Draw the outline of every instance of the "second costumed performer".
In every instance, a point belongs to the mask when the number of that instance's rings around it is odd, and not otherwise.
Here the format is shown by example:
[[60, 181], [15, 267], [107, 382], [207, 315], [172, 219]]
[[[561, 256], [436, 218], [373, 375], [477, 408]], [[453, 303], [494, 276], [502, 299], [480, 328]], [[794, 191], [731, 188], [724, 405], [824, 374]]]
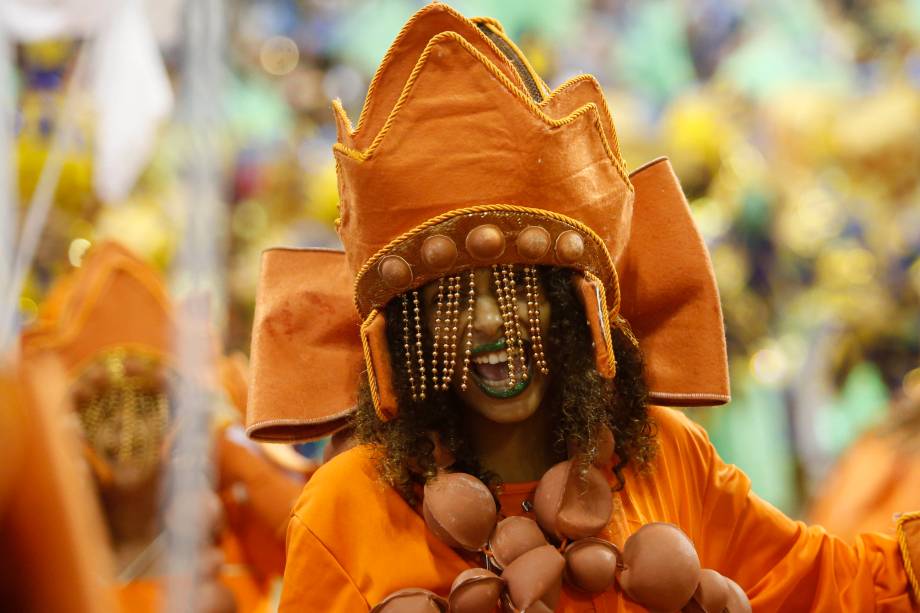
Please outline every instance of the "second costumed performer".
[[719, 299], [708, 255], [669, 162], [661, 158], [627, 174], [606, 102], [593, 77], [577, 77], [551, 92], [494, 20], [465, 18], [441, 3], [421, 9], [400, 32], [375, 75], [357, 127], [336, 103], [340, 230], [345, 252], [276, 249], [265, 254], [253, 338], [249, 434], [261, 440], [303, 440], [351, 427], [358, 444], [320, 468], [305, 488], [290, 520], [281, 611], [480, 612], [498, 611], [821, 611], [910, 610], [920, 562], [920, 518], [902, 515], [897, 540], [868, 534], [851, 547], [818, 528], [792, 521], [751, 492], [748, 477], [720, 460], [703, 431], [678, 412], [657, 406], [712, 405], [729, 401], [726, 352]]

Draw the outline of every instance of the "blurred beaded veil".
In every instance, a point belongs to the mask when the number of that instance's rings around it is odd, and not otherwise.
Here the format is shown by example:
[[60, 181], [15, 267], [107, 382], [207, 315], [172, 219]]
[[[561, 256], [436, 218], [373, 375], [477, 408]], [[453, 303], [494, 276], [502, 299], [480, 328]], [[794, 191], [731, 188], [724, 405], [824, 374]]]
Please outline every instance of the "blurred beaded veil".
[[[57, 354], [74, 386], [71, 394], [87, 440], [85, 449], [88, 459], [100, 478], [107, 479], [109, 471], [108, 461], [131, 464], [142, 470], [149, 470], [159, 463], [168, 428], [169, 412], [164, 375], [170, 360], [173, 331], [172, 311], [166, 289], [156, 271], [117, 243], [107, 242], [94, 247], [87, 255], [82, 265], [55, 285], [34, 326], [23, 337], [25, 354], [49, 351]], [[120, 419], [119, 441], [113, 457], [104, 459], [99, 454], [96, 434], [118, 415]]]
[[[423, 8], [403, 27], [374, 76], [361, 114], [355, 127], [337, 100], [333, 105], [339, 135], [335, 147], [340, 199], [338, 229], [345, 251], [273, 249], [264, 253], [252, 341], [252, 372], [247, 429], [252, 438], [282, 442], [322, 437], [344, 426], [354, 406], [359, 377], [366, 369], [377, 414], [384, 421], [398, 415], [392, 369], [406, 368], [415, 394], [443, 385], [455, 369], [464, 369], [463, 339], [450, 338], [451, 323], [468, 316], [473, 268], [492, 267], [498, 296], [535, 298], [537, 265], [573, 268], [594, 341], [597, 370], [607, 378], [615, 377], [616, 361], [610, 339], [611, 325], [630, 331], [644, 354], [650, 400], [671, 406], [718, 405], [729, 400], [726, 352], [719, 297], [709, 257], [670, 163], [662, 157], [628, 174], [620, 154], [612, 117], [598, 82], [589, 75], [575, 77], [551, 92], [495, 20], [469, 19], [436, 2]], [[431, 357], [422, 353], [416, 314], [419, 287], [438, 280], [438, 310], [445, 329], [434, 331], [435, 349]], [[406, 345], [418, 350], [418, 359], [395, 365], [388, 354], [383, 309], [394, 298], [403, 302]], [[515, 284], [510, 266], [524, 267], [524, 282]], [[516, 341], [512, 332], [506, 340], [512, 366]], [[539, 338], [533, 338], [536, 367], [540, 368]]]

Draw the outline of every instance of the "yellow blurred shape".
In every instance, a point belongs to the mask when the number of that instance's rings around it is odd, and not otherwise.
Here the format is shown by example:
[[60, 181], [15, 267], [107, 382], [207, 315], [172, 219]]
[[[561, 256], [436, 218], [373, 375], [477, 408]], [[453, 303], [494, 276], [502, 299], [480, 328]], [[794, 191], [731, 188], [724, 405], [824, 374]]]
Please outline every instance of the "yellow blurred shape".
[[870, 283], [874, 277], [877, 265], [875, 255], [866, 249], [857, 245], [849, 244], [838, 246], [833, 246], [820, 254], [816, 263], [816, 270], [819, 284], [832, 289], [853, 286], [860, 286]]
[[768, 345], [753, 354], [750, 361], [750, 369], [751, 373], [758, 382], [768, 385], [776, 385], [780, 383], [787, 377], [789, 370], [789, 362], [784, 352], [779, 348], [773, 345]]
[[282, 36], [274, 36], [265, 40], [261, 46], [259, 55], [262, 68], [271, 75], [280, 76], [290, 73], [297, 65], [299, 61], [299, 50], [296, 44], [292, 39]]
[[70, 244], [68, 250], [68, 258], [71, 265], [75, 267], [81, 267], [84, 255], [91, 246], [91, 242], [84, 238], [76, 238]]
[[712, 261], [721, 294], [726, 298], [735, 297], [743, 291], [749, 274], [749, 267], [743, 254], [737, 249], [731, 245], [723, 244], [714, 249], [712, 255]]

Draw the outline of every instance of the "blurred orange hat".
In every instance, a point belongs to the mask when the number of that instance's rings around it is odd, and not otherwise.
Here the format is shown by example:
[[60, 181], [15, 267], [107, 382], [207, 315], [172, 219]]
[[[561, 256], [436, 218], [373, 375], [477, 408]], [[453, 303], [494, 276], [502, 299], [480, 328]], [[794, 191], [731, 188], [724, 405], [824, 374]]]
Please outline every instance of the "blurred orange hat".
[[376, 407], [383, 420], [396, 415], [394, 395], [386, 393], [391, 375], [381, 311], [393, 297], [449, 274], [494, 264], [559, 265], [579, 271], [595, 294], [603, 334], [594, 334], [613, 364], [609, 328], [628, 320], [645, 356], [651, 399], [670, 405], [724, 404], [729, 398], [726, 351], [718, 293], [708, 254], [668, 161], [660, 158], [629, 175], [620, 154], [612, 118], [598, 82], [589, 75], [577, 76], [551, 92], [496, 21], [485, 18], [467, 19], [443, 3], [431, 3], [416, 13], [401, 30], [375, 74], [355, 129], [339, 103], [333, 103], [339, 136], [335, 147], [340, 199], [339, 233], [346, 251], [274, 250], [264, 254], [253, 334], [248, 430], [252, 437], [270, 440], [306, 439], [330, 433], [344, 424], [353, 405], [360, 372], [366, 368]]
[[171, 306], [166, 288], [159, 273], [124, 247], [114, 242], [104, 242], [94, 246], [86, 255], [81, 266], [59, 280], [53, 287], [41, 309], [36, 324], [23, 334], [23, 350], [25, 354], [45, 350], [54, 351], [60, 358], [70, 376], [74, 375], [101, 353], [115, 349], [125, 349], [165, 361], [171, 358], [174, 328]]

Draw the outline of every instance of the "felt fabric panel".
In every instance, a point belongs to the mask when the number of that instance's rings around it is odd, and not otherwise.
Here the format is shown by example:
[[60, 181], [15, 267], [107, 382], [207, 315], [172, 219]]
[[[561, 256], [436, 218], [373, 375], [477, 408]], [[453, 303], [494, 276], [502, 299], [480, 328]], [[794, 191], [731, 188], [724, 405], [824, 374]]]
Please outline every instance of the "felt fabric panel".
[[[794, 522], [751, 492], [749, 479], [735, 467], [721, 461], [702, 430], [677, 411], [653, 407], [652, 415], [658, 425], [660, 450], [649, 473], [626, 469], [626, 487], [616, 494], [609, 538], [618, 543], [647, 522], [664, 521], [678, 524], [693, 540], [703, 565], [733, 578], [748, 593], [755, 611], [911, 611], [908, 581], [895, 538], [864, 534], [855, 545], [848, 545], [820, 528]], [[456, 574], [471, 565], [440, 541], [425, 527], [422, 517], [377, 477], [372, 450], [356, 446], [320, 469], [304, 490], [294, 510], [288, 533], [288, 558], [280, 611], [284, 613], [308, 610], [365, 612], [394, 590], [411, 587], [427, 588], [445, 597]], [[557, 611], [568, 613], [591, 611], [622, 612], [645, 610], [625, 599], [615, 588], [593, 597], [565, 587]], [[537, 486], [533, 484], [507, 484], [501, 498], [503, 512], [515, 515], [525, 514], [520, 504]]]
[[247, 433], [254, 438], [264, 440], [308, 440], [325, 436], [343, 426], [354, 404], [360, 374], [364, 367], [359, 332], [359, 324], [349, 289], [353, 280], [345, 265], [341, 252], [321, 250], [292, 250], [277, 249], [264, 252], [253, 328], [251, 360], [251, 384], [247, 406]]
[[431, 3], [415, 13], [400, 31], [384, 57], [373, 78], [356, 128], [352, 131], [348, 120], [340, 106], [336, 109], [340, 142], [355, 148], [366, 148], [380, 131], [399, 96], [402, 86], [407, 80], [427, 42], [439, 33], [449, 31], [457, 32], [467, 40], [503, 73], [519, 87], [524, 87], [509, 59], [484, 35], [473, 21], [468, 19], [446, 4], [440, 3]]
[[646, 377], [652, 401], [671, 406], [717, 405], [727, 402], [730, 396], [727, 356], [722, 314], [717, 285], [707, 249], [693, 221], [690, 210], [674, 171], [666, 158], [660, 158], [632, 173], [631, 178], [636, 190], [629, 243], [617, 262], [621, 295], [621, 314], [630, 324], [645, 357]]

